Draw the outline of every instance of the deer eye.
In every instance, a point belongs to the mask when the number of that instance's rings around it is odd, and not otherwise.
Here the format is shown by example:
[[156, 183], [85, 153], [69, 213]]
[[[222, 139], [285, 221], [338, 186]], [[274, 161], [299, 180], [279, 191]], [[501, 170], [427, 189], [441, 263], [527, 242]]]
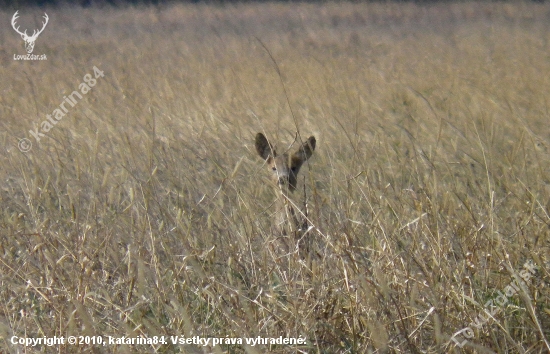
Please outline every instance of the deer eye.
[[276, 171], [276, 167], [272, 167], [272, 170], [275, 171]]

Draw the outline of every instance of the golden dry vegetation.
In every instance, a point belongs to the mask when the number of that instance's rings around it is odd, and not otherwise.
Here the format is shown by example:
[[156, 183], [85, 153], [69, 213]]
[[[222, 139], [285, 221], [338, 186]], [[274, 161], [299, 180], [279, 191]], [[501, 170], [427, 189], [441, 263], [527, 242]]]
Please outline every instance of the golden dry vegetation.
[[[0, 11], [0, 78], [0, 347], [2, 352], [319, 353], [548, 353], [550, 330], [549, 266], [550, 258], [550, 114], [550, 5], [520, 2], [468, 3], [454, 4], [368, 3], [196, 5], [114, 8], [45, 8], [51, 21], [36, 42], [34, 54], [47, 54], [47, 61], [15, 61], [12, 55], [25, 53], [21, 38], [9, 26], [13, 11]], [[298, 197], [306, 190], [315, 248], [304, 260], [298, 252], [283, 253], [270, 230], [271, 207], [274, 197], [263, 162], [254, 152], [254, 135], [262, 131], [283, 149], [296, 137], [317, 136], [317, 151], [302, 169]], [[11, 344], [11, 337], [51, 337], [57, 335], [149, 336], [307, 338], [306, 345], [171, 345], [137, 345], [25, 347]], [[77, 103], [49, 129], [44, 122], [95, 68], [105, 72]], [[537, 270], [502, 305], [502, 295], [529, 261]], [[22, 26], [39, 26], [43, 8], [20, 9]], [[29, 152], [20, 152], [17, 142], [24, 137], [33, 143]], [[45, 134], [38, 142], [28, 130]], [[466, 334], [472, 337], [461, 349]]]

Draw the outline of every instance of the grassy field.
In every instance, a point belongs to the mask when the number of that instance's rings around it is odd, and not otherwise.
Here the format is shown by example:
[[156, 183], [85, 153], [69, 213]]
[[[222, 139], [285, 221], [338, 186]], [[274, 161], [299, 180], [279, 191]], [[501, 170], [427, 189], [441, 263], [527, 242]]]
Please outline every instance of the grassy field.
[[[498, 2], [424, 5], [327, 3], [317, 4], [178, 5], [117, 9], [100, 8], [20, 9], [21, 29], [39, 27], [44, 9], [50, 22], [37, 40], [33, 55], [47, 54], [47, 61], [13, 60], [25, 52], [21, 38], [8, 26], [15, 10], [0, 12], [5, 29], [0, 32], [0, 352], [186, 353], [547, 353], [550, 349], [550, 129], [550, 4]], [[315, 251], [305, 258], [279, 249], [271, 227], [273, 192], [264, 163], [254, 150], [254, 135], [262, 131], [284, 150], [296, 137], [317, 136], [317, 149], [300, 174], [298, 199], [306, 189]], [[13, 339], [68, 336], [165, 337], [167, 344], [23, 346]], [[307, 338], [305, 345], [246, 344], [246, 338]], [[207, 346], [172, 344], [171, 336], [212, 338]], [[244, 344], [213, 344], [214, 338], [242, 339]]]

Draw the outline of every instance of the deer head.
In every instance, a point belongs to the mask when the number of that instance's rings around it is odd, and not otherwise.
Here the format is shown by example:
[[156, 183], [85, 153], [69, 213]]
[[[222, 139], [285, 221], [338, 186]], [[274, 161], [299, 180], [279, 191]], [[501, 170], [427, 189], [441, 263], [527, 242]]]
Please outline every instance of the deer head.
[[47, 24], [49, 19], [47, 14], [45, 13], [43, 17], [45, 19], [40, 30], [34, 30], [32, 36], [28, 36], [26, 32], [19, 31], [19, 26], [16, 27], [16, 21], [18, 18], [18, 11], [16, 11], [12, 18], [11, 24], [15, 31], [20, 34], [25, 42], [25, 46], [27, 53], [31, 54], [33, 51], [35, 42], [38, 36], [45, 28]]
[[258, 133], [255, 138], [255, 147], [258, 155], [265, 160], [276, 184], [284, 191], [288, 190], [292, 192], [296, 189], [297, 180], [297, 176], [301, 167], [305, 161], [309, 159], [313, 153], [316, 145], [316, 140], [314, 136], [309, 137], [295, 153], [291, 154], [286, 153], [278, 155], [273, 147], [262, 133]]

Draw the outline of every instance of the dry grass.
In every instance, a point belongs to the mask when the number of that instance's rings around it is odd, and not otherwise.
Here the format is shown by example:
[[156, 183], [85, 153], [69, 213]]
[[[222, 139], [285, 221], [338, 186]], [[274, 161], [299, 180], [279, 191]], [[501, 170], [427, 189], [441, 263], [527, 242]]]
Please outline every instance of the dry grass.
[[[0, 352], [15, 353], [25, 349], [11, 344], [11, 335], [34, 337], [55, 335], [251, 337], [307, 337], [307, 346], [121, 346], [68, 346], [27, 348], [27, 352], [83, 352], [288, 353], [421, 353], [547, 353], [550, 330], [549, 266], [550, 254], [549, 56], [550, 5], [514, 3], [434, 5], [394, 4], [256, 4], [232, 6], [181, 5], [158, 8], [98, 9], [47, 9], [51, 22], [37, 41], [34, 54], [47, 53], [47, 62], [14, 62], [12, 54], [24, 54], [23, 41], [11, 30], [0, 32], [0, 140], [1, 144], [0, 285]], [[308, 196], [317, 255], [304, 260], [276, 249], [268, 218], [274, 195], [252, 139], [261, 130], [284, 146], [298, 129], [303, 137], [317, 135], [317, 151], [302, 171]], [[450, 337], [484, 313], [484, 303], [498, 296], [529, 259], [540, 267], [529, 283], [490, 321], [474, 329], [474, 338], [461, 350]], [[29, 135], [82, 81], [95, 65], [106, 75], [39, 143]], [[31, 138], [33, 149], [26, 154], [17, 150], [18, 139]], [[280, 77], [258, 38], [269, 48], [280, 69]], [[8, 24], [13, 12], [1, 12], [0, 23]], [[33, 17], [22, 11], [21, 24]]]

